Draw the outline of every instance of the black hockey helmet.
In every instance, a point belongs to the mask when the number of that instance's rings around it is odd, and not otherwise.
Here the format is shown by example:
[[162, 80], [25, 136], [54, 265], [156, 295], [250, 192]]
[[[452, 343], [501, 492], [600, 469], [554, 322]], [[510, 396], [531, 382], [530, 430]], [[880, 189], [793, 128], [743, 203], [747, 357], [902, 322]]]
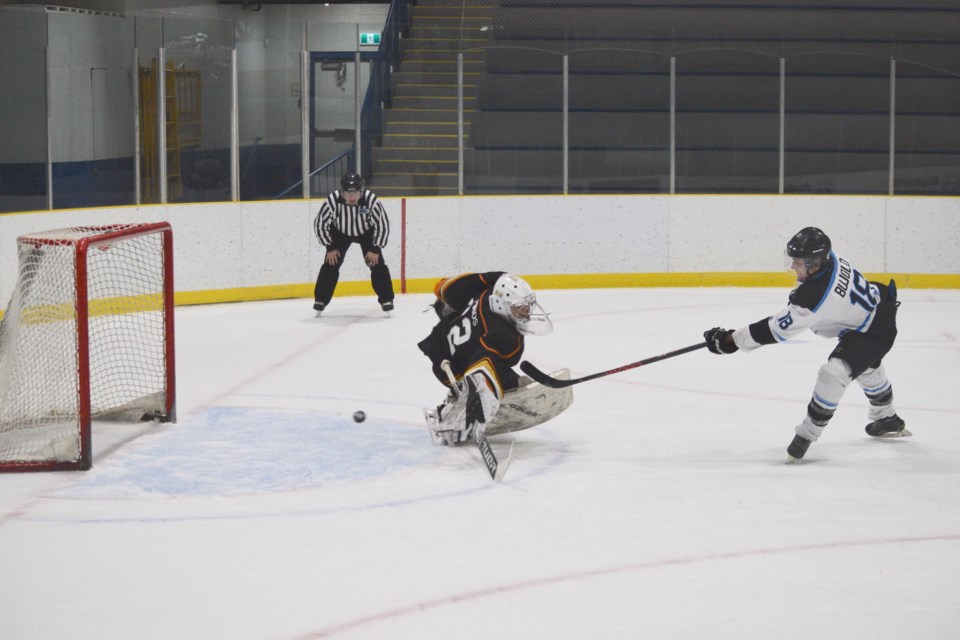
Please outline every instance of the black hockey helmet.
[[798, 232], [788, 241], [785, 253], [791, 259], [802, 259], [809, 272], [815, 272], [830, 260], [831, 242], [828, 236], [821, 229], [814, 227], [806, 227]]
[[363, 184], [362, 177], [357, 172], [347, 172], [341, 179], [340, 183], [342, 191], [363, 191]]

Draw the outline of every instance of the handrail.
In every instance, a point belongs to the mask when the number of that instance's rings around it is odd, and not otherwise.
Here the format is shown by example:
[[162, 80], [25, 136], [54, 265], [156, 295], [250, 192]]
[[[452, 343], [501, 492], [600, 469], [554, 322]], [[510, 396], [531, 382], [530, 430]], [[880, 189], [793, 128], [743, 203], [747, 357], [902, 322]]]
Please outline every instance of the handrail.
[[[348, 171], [352, 163], [353, 165], [354, 149], [355, 148], [351, 147], [338, 154], [310, 173], [307, 177], [311, 178], [324, 171], [324, 180], [330, 181], [330, 170], [335, 163], [338, 168], [333, 177], [334, 185], [337, 178]], [[295, 183], [273, 198], [274, 199], [279, 199], [301, 186], [302, 180]], [[320, 193], [328, 193], [330, 189], [320, 190]]]
[[409, 0], [392, 0], [385, 24], [382, 41], [375, 60], [371, 68], [370, 78], [361, 113], [361, 144], [362, 148], [360, 173], [369, 181], [373, 178], [372, 148], [376, 144], [382, 144], [383, 132], [383, 108], [391, 104], [393, 92], [391, 84], [391, 76], [393, 69], [400, 63], [400, 42], [408, 23]]

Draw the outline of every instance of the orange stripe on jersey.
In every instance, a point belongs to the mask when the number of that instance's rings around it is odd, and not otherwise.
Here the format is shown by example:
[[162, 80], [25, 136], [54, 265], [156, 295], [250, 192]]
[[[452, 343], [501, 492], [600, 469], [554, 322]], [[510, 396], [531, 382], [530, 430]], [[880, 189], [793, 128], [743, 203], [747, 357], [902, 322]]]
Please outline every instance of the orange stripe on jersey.
[[464, 273], [448, 278], [444, 278], [439, 281], [435, 287], [435, 296], [446, 303], [445, 295], [447, 288], [454, 283], [465, 277], [475, 275], [471, 273]]
[[449, 280], [448, 278], [441, 278], [436, 284], [434, 288], [434, 292], [436, 297], [442, 299], [441, 294], [442, 290], [444, 286]]

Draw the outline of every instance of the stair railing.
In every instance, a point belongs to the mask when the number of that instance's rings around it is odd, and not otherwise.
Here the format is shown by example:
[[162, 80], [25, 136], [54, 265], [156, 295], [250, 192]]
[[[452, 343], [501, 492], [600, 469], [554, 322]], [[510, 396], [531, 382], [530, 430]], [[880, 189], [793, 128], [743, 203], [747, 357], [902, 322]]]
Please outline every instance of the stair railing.
[[[339, 185], [338, 181], [341, 176], [350, 171], [351, 167], [354, 163], [354, 148], [350, 147], [332, 158], [309, 174], [308, 178], [312, 180], [315, 176], [319, 176], [320, 185], [317, 190], [311, 189], [311, 193], [319, 194], [321, 198], [336, 189]], [[272, 199], [280, 199], [302, 185], [302, 180], [293, 184]]]
[[409, 0], [392, 0], [383, 31], [381, 43], [371, 69], [370, 78], [361, 112], [361, 173], [369, 182], [373, 177], [373, 169], [372, 148], [382, 144], [383, 134], [383, 110], [391, 105], [393, 94], [391, 79], [392, 73], [400, 60], [400, 43], [408, 26]]

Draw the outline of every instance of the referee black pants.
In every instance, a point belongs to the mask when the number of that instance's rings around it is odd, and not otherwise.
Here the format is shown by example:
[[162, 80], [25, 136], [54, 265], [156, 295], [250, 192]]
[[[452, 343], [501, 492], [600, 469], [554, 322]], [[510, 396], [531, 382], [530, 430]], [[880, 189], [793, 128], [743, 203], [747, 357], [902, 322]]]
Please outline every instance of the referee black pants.
[[326, 252], [335, 249], [339, 250], [340, 255], [336, 265], [331, 265], [324, 261], [319, 271], [314, 292], [314, 301], [328, 305], [333, 296], [339, 279], [339, 272], [348, 250], [353, 243], [359, 244], [362, 252], [362, 257], [371, 252], [378, 254], [380, 258], [376, 266], [370, 268], [372, 286], [380, 304], [394, 300], [394, 293], [390, 271], [385, 263], [381, 250], [372, 244], [372, 231], [360, 236], [348, 236], [333, 230], [333, 243], [326, 247]]

